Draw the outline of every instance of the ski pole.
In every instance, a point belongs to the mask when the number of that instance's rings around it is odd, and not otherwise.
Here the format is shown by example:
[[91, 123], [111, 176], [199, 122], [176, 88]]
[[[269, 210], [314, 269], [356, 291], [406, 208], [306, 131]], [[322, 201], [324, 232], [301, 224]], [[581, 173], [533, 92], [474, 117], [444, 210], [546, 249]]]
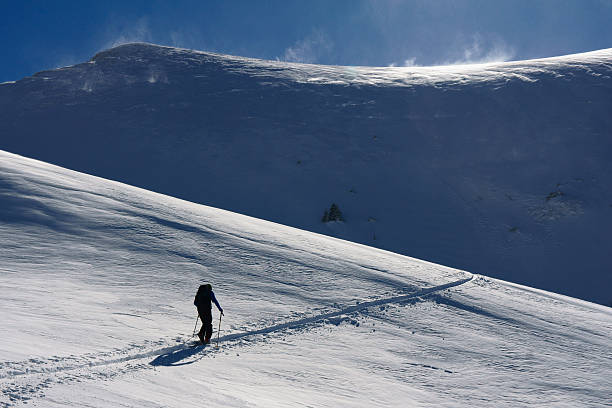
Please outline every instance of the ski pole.
[[217, 349], [219, 346], [219, 342], [220, 330], [222, 314], [219, 314], [219, 322], [217, 338]]
[[196, 320], [193, 333], [192, 336], [193, 338], [195, 335], [196, 330], [199, 317], [199, 315], [197, 315], [196, 318]]

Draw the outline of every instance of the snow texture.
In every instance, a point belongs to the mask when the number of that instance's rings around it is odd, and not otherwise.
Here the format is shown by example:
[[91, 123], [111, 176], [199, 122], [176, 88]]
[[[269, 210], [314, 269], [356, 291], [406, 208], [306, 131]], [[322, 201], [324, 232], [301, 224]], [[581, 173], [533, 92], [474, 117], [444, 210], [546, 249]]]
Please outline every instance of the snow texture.
[[[291, 406], [336, 407], [524, 407], [608, 407], [612, 390], [612, 309], [599, 305], [414, 259], [393, 253], [193, 203], [0, 151], [0, 359], [0, 406], [179, 407], [203, 405], [230, 407], [282, 407]], [[199, 283], [210, 281], [226, 314], [222, 322], [219, 346], [191, 347], [195, 310], [191, 302]]]
[[[612, 80], [612, 50], [530, 61], [461, 66], [386, 68], [324, 66], [258, 60], [143, 44], [127, 44], [100, 53], [87, 63], [45, 72], [0, 86], [0, 149], [203, 204], [440, 263], [605, 304], [612, 302], [612, 252], [609, 247], [612, 224]], [[321, 223], [323, 213], [337, 202], [345, 222]]]

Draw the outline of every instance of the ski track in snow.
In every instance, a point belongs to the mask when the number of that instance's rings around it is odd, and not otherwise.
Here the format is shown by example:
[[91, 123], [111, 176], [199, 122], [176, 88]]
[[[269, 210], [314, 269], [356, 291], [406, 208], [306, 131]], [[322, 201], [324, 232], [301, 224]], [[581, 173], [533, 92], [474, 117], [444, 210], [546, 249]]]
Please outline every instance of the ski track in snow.
[[[0, 407], [4, 408], [36, 398], [44, 398], [44, 390], [56, 384], [64, 384], [99, 379], [108, 380], [120, 375], [137, 370], [152, 369], [158, 366], [176, 366], [190, 364], [202, 358], [207, 354], [218, 350], [214, 346], [194, 347], [190, 340], [180, 336], [169, 339], [161, 339], [143, 344], [132, 344], [128, 347], [100, 353], [90, 353], [79, 356], [53, 356], [47, 359], [33, 358], [21, 361], [0, 363], [0, 382], [2, 382], [2, 394], [8, 401], [0, 401]], [[240, 341], [248, 337], [271, 334], [287, 330], [303, 328], [322, 322], [338, 325], [337, 317], [359, 313], [369, 308], [395, 303], [397, 304], [424, 297], [467, 283], [473, 279], [472, 275], [467, 278], [419, 290], [410, 294], [397, 296], [364, 302], [338, 310], [270, 326], [257, 330], [229, 334], [220, 337], [219, 341], [224, 343], [224, 349], [240, 346]], [[109, 366], [127, 363], [119, 368], [110, 369]], [[152, 361], [146, 362], [137, 361], [152, 358]], [[181, 343], [174, 345], [168, 345], [172, 342]], [[421, 366], [433, 368], [426, 365]]]

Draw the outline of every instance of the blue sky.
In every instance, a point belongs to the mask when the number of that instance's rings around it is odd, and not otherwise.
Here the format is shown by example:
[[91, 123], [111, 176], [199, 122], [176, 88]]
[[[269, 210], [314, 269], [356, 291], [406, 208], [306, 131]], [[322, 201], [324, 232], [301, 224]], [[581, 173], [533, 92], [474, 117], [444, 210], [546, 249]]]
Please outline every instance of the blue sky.
[[142, 41], [244, 56], [326, 64], [387, 66], [444, 64], [496, 60], [512, 60], [559, 55], [612, 47], [612, 0], [406, 0], [358, 0], [206, 1], [126, 1], [1, 0], [0, 41], [1, 48], [0, 81], [15, 80], [42, 70], [86, 61], [98, 51], [124, 42]]

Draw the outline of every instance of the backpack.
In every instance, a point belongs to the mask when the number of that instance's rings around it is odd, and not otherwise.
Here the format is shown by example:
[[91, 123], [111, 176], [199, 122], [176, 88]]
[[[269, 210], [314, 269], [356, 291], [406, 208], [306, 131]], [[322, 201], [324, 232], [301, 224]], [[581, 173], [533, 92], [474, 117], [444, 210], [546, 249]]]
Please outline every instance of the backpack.
[[197, 307], [206, 306], [211, 307], [211, 298], [212, 286], [209, 284], [200, 285], [200, 286], [194, 299], [194, 305]]

